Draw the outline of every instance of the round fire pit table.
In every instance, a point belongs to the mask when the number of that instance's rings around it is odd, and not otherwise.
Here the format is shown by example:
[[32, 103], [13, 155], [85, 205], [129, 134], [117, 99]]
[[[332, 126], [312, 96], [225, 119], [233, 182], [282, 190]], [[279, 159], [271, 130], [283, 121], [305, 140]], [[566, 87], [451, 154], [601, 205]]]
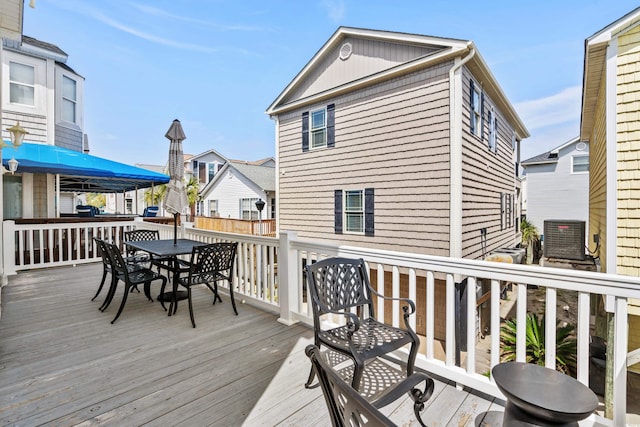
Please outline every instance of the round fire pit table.
[[598, 405], [598, 399], [594, 392], [586, 386], [575, 379], [562, 373], [539, 365], [519, 362], [507, 362], [496, 365], [492, 371], [492, 376], [500, 390], [507, 399], [503, 423], [504, 426], [547, 425], [577, 425], [577, 421], [584, 419], [594, 412]]

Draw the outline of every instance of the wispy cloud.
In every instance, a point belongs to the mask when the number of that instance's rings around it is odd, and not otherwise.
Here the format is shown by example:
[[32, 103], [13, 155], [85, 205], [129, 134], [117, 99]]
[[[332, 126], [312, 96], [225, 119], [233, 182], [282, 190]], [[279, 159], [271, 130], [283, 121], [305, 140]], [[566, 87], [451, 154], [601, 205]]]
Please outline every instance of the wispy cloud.
[[207, 53], [212, 53], [218, 50], [214, 48], [200, 45], [185, 43], [156, 36], [139, 30], [121, 23], [98, 12], [93, 11], [92, 16], [93, 18], [109, 26], [134, 36], [148, 41], [166, 46], [186, 50]]
[[527, 127], [530, 131], [537, 129], [569, 122], [579, 120], [580, 116], [582, 86], [573, 86], [564, 89], [558, 93], [543, 98], [516, 103], [515, 107]]
[[238, 31], [251, 32], [270, 31], [272, 30], [266, 27], [235, 24], [219, 24], [212, 22], [193, 18], [186, 16], [174, 14], [152, 6], [143, 5], [132, 2], [132, 6], [139, 10], [139, 11], [148, 15], [171, 20], [184, 22], [192, 24], [195, 24], [221, 31]]
[[326, 9], [329, 17], [332, 21], [337, 23], [343, 20], [346, 12], [345, 7], [344, 0], [323, 0], [320, 5]]

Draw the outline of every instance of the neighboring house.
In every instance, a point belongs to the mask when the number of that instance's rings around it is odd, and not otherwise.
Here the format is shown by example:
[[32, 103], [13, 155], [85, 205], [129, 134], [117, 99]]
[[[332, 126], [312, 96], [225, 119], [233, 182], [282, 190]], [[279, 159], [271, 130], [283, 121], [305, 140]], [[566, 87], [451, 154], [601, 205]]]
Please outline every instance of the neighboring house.
[[[2, 16], [2, 57], [1, 61], [2, 73], [1, 108], [2, 138], [8, 140], [10, 136], [6, 128], [19, 122], [29, 133], [25, 141], [54, 145], [77, 151], [83, 151], [84, 131], [83, 103], [84, 79], [67, 64], [68, 55], [56, 45], [38, 40], [22, 34], [23, 0], [6, 0], [0, 6], [0, 12]], [[33, 174], [28, 177], [18, 176], [5, 176], [7, 193], [3, 195], [10, 200], [23, 200], [23, 204], [12, 204], [11, 208], [5, 205], [5, 218], [26, 217], [51, 217], [55, 215], [53, 199], [55, 183], [53, 177], [42, 174]], [[76, 199], [72, 193], [61, 194], [61, 206], [72, 205]], [[24, 199], [14, 192], [25, 186], [23, 195], [34, 195]]]
[[0, 4], [0, 35], [2, 39], [2, 48], [0, 52], [1, 100], [0, 125], [3, 140], [10, 140], [8, 129], [18, 122], [28, 132], [21, 147], [3, 149], [3, 165], [13, 156], [18, 162], [18, 170], [14, 175], [4, 174], [2, 181], [2, 219], [28, 218], [53, 218], [61, 214], [73, 213], [77, 204], [85, 200], [83, 193], [92, 192], [121, 192], [167, 182], [170, 177], [86, 154], [88, 150], [87, 136], [84, 132], [83, 100], [84, 96], [84, 78], [67, 64], [68, 55], [56, 45], [22, 35], [24, 0], [2, 0]]
[[519, 180], [516, 176], [520, 140], [530, 135], [472, 41], [372, 30], [340, 27], [266, 110], [276, 125], [278, 229], [295, 231], [303, 238], [326, 240], [351, 245], [444, 256], [479, 258], [498, 248], [515, 246], [519, 241]]
[[188, 163], [185, 162], [185, 179], [189, 179], [191, 177], [195, 177], [199, 185], [201, 191], [216, 175], [227, 161], [229, 160], [213, 149], [212, 149], [205, 152], [191, 157]]
[[[585, 50], [580, 139], [590, 142], [589, 231], [589, 236], [599, 235], [599, 257], [602, 272], [634, 276], [640, 275], [640, 179], [639, 169], [640, 151], [640, 67], [640, 7], [586, 39]], [[629, 349], [640, 348], [640, 301], [631, 301], [629, 308]]]
[[527, 183], [525, 196], [527, 203], [527, 219], [535, 225], [541, 235], [544, 233], [544, 220], [574, 220], [583, 221], [587, 224], [586, 231], [588, 231], [589, 191], [589, 144], [576, 137], [552, 150], [523, 161], [521, 164], [525, 172]]
[[275, 218], [275, 161], [272, 157], [255, 162], [231, 160], [224, 164], [209, 183], [200, 190], [200, 198], [199, 209], [200, 215], [214, 217], [253, 220], [259, 219], [259, 213], [255, 204], [260, 198], [266, 203], [262, 213], [261, 219], [270, 219]]

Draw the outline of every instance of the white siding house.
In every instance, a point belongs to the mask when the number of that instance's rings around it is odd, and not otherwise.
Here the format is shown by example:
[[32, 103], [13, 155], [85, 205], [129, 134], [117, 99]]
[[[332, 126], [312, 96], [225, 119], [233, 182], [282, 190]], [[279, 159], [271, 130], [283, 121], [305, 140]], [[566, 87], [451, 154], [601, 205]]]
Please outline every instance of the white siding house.
[[262, 214], [262, 219], [273, 219], [275, 200], [275, 169], [270, 162], [265, 163], [267, 166], [238, 161], [230, 161], [225, 164], [211, 181], [200, 192], [200, 215], [215, 217], [238, 219], [258, 219], [259, 213], [254, 203], [261, 198], [266, 204]]
[[185, 163], [185, 173], [187, 181], [192, 175], [198, 182], [200, 190], [205, 187], [216, 175], [229, 160], [216, 151], [212, 149], [202, 153], [191, 157], [189, 163]]
[[549, 151], [533, 157], [522, 162], [522, 166], [525, 170], [527, 182], [526, 188], [527, 212], [527, 219], [533, 223], [542, 235], [545, 220], [572, 220], [585, 221], [588, 231], [589, 203], [589, 143], [581, 141], [577, 137]]

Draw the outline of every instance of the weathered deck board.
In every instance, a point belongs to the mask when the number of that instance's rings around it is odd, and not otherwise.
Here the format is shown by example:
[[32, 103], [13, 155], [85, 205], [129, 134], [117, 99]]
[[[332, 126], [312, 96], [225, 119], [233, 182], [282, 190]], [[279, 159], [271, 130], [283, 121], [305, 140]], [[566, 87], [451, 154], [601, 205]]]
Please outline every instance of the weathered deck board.
[[[311, 367], [303, 349], [312, 341], [312, 330], [304, 325], [285, 326], [277, 322], [277, 316], [248, 305], [238, 304], [239, 316], [234, 316], [228, 296], [223, 295], [223, 303], [212, 306], [212, 294], [205, 288], [194, 290], [194, 309], [198, 328], [192, 329], [186, 302], [181, 303], [176, 316], [168, 317], [158, 302], [148, 302], [142, 293], [130, 294], [122, 315], [114, 325], [110, 324], [121, 301], [119, 293], [105, 313], [98, 311], [106, 292], [91, 303], [102, 274], [101, 263], [73, 267], [53, 268], [22, 273], [12, 277], [2, 291], [2, 317], [0, 321], [0, 425], [69, 425], [228, 426], [331, 426], [320, 388], [308, 390], [303, 387]], [[431, 425], [498, 425], [503, 407], [488, 398], [458, 390], [451, 384], [438, 379], [434, 396], [428, 401], [423, 418]], [[406, 398], [382, 410], [400, 425], [416, 425], [410, 399]], [[152, 284], [152, 297], [158, 294], [159, 284]]]

